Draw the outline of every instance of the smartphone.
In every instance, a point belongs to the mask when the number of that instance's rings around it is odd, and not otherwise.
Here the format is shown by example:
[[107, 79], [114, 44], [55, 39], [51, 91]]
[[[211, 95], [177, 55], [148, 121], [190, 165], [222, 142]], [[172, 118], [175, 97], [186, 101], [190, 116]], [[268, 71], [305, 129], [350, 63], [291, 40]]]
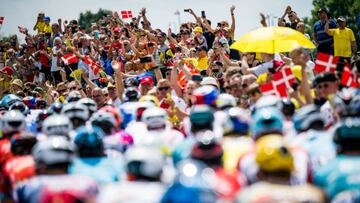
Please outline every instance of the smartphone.
[[219, 27], [221, 27], [221, 23], [219, 23], [221, 22], [217, 23], [217, 27], [221, 28]]
[[190, 9], [184, 9], [184, 12], [190, 12]]
[[76, 27], [74, 26], [72, 26], [71, 29], [72, 34], [75, 34], [77, 31]]
[[51, 33], [50, 32], [46, 32], [48, 33], [45, 33], [45, 37], [51, 37]]
[[94, 38], [97, 39], [99, 38], [99, 32], [98, 31], [94, 31]]
[[206, 16], [205, 11], [201, 11], [201, 16], [202, 18], [206, 18]]
[[151, 63], [152, 61], [152, 57], [150, 56], [146, 56], [144, 57], [140, 57], [140, 63], [144, 63], [142, 64], [147, 63]]
[[291, 86], [294, 91], [297, 91], [298, 85], [298, 83], [294, 82]]
[[202, 80], [202, 76], [200, 75], [192, 75], [191, 81], [192, 79], [192, 81], [201, 82]]
[[148, 47], [150, 47], [154, 46], [154, 43], [153, 42], [149, 42], [148, 45]]

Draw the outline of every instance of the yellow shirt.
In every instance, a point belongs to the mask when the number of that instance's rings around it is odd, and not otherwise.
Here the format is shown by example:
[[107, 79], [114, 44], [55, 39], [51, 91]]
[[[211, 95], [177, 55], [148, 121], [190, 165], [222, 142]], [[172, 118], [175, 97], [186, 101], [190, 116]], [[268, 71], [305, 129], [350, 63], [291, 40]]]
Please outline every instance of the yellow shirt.
[[198, 59], [192, 58], [184, 58], [185, 63], [188, 64], [190, 60], [191, 61], [195, 67], [197, 69], [201, 71], [202, 70], [206, 70], [208, 66], [208, 58], [207, 56], [203, 58], [196, 58]]
[[206, 56], [207, 57], [199, 58], [197, 59], [195, 64], [194, 64], [197, 69], [202, 70], [206, 70], [208, 66], [208, 57]]
[[47, 33], [52, 33], [52, 28], [50, 24], [48, 25], [45, 24], [44, 27], [44, 32]]
[[342, 30], [338, 28], [336, 29], [329, 29], [329, 33], [332, 37], [333, 35], [334, 43], [334, 48], [335, 56], [347, 57], [351, 57], [352, 55], [351, 42], [354, 42], [355, 40], [354, 34], [352, 30], [348, 28], [346, 28]]
[[38, 34], [42, 32], [44, 32], [45, 24], [45, 22], [38, 22], [36, 25], [36, 29], [38, 33]]

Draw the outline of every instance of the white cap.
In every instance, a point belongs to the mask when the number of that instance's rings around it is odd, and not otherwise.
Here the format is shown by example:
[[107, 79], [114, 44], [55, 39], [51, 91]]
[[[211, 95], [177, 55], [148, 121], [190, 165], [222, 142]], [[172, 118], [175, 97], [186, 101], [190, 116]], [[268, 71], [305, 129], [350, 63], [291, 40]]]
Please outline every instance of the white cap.
[[200, 84], [201, 86], [208, 85], [212, 85], [218, 88], [219, 90], [219, 84], [215, 78], [211, 77], [204, 77], [201, 82]]

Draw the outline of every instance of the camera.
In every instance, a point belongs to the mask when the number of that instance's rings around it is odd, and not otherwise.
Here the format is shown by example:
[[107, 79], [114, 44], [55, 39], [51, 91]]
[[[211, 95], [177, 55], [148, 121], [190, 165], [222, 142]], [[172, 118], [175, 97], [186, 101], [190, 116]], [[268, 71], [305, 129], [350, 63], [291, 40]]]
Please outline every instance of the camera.
[[152, 57], [150, 56], [146, 56], [144, 57], [140, 57], [140, 63], [145, 64], [143, 63], [148, 63], [152, 62]]

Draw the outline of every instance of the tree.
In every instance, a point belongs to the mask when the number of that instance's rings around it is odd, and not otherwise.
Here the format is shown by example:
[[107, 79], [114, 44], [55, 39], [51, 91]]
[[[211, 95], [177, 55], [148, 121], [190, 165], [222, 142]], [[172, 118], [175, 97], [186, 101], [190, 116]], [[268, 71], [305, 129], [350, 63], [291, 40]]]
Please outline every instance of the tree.
[[91, 23], [95, 23], [99, 21], [97, 20], [103, 19], [104, 16], [110, 16], [112, 15], [112, 11], [101, 9], [99, 9], [97, 13], [92, 13], [91, 11], [87, 11], [80, 13], [80, 18], [79, 16], [78, 22], [80, 26], [85, 27], [86, 31], [89, 32], [91, 31]]
[[[360, 1], [358, 0], [346, 0], [342, 1], [336, 0], [313, 0], [313, 4], [314, 8], [311, 12], [311, 17], [309, 18], [307, 17], [303, 19], [305, 24], [307, 25], [306, 30], [307, 33], [311, 33], [313, 32], [312, 27], [319, 18], [318, 17], [317, 12], [320, 8], [324, 8], [328, 9], [332, 18], [336, 18], [340, 16], [342, 16], [347, 19], [347, 26], [353, 30], [356, 38], [360, 33]], [[357, 39], [357, 43], [359, 47], [360, 44], [360, 39]]]

